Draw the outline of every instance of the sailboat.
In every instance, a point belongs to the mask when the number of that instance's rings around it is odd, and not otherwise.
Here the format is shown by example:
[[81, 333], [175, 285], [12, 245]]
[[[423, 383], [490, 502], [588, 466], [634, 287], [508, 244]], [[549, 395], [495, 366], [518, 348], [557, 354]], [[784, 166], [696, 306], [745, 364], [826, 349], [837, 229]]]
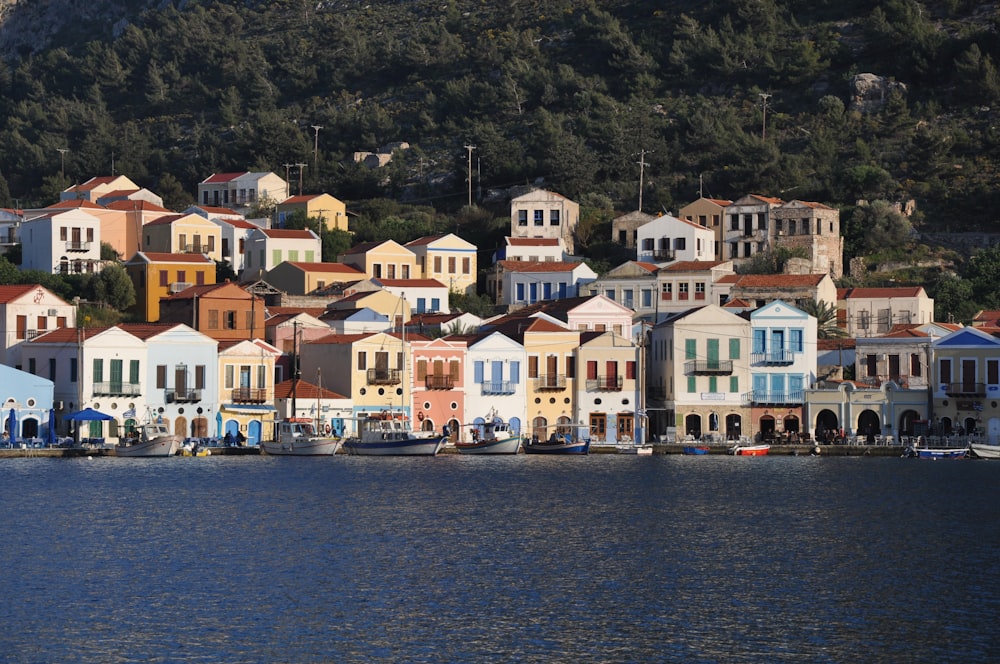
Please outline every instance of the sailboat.
[[[343, 445], [344, 450], [349, 454], [356, 455], [381, 456], [399, 455], [412, 456], [434, 456], [439, 452], [447, 439], [446, 435], [432, 431], [421, 431], [412, 429], [412, 422], [401, 406], [398, 410], [389, 408], [376, 413], [370, 413], [357, 421], [357, 431], [355, 435], [346, 439]], [[400, 367], [402, 376], [405, 376], [405, 323], [401, 333], [401, 347], [404, 366]], [[404, 319], [406, 312], [405, 293], [401, 298]]]
[[316, 419], [296, 417], [297, 402], [296, 398], [298, 381], [300, 374], [297, 350], [297, 321], [293, 324], [292, 389], [292, 399], [291, 416], [277, 423], [277, 439], [273, 441], [263, 441], [259, 444], [263, 452], [269, 455], [288, 456], [324, 456], [336, 454], [342, 443], [341, 438], [322, 435], [318, 419], [320, 411], [319, 404], [321, 386], [317, 392]]

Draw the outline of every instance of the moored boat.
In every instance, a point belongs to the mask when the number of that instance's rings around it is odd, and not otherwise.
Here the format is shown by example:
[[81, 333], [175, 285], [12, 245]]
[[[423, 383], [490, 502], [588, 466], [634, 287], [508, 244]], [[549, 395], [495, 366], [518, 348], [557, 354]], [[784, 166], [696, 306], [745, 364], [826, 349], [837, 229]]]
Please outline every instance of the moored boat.
[[652, 444], [646, 443], [621, 443], [616, 446], [617, 453], [622, 454], [630, 454], [642, 456], [648, 456], [653, 454], [653, 448]]
[[959, 448], [951, 447], [914, 447], [910, 446], [904, 452], [904, 456], [913, 458], [928, 459], [957, 459], [964, 458], [968, 452], [968, 448], [964, 447]]
[[359, 434], [348, 438], [343, 443], [344, 450], [351, 455], [386, 456], [394, 455], [417, 456], [435, 456], [445, 444], [447, 436], [436, 432], [414, 431], [407, 416], [399, 412], [382, 411], [378, 414], [372, 414], [358, 422]]
[[767, 444], [758, 444], [742, 445], [738, 444], [730, 448], [730, 453], [736, 456], [764, 456], [768, 454], [771, 446]]
[[262, 451], [266, 454], [280, 456], [326, 456], [336, 454], [342, 443], [340, 438], [319, 435], [312, 420], [308, 418], [289, 418], [278, 423], [277, 441], [263, 441], [260, 445]]
[[524, 440], [524, 449], [526, 453], [531, 454], [585, 455], [589, 453], [590, 441], [573, 439], [569, 434], [554, 434], [548, 439], [543, 441], [536, 438]]
[[151, 422], [140, 425], [137, 429], [135, 438], [124, 438], [115, 448], [115, 455], [121, 457], [165, 457], [175, 455], [182, 445], [180, 436], [170, 433], [168, 427], [161, 423]]
[[707, 455], [710, 451], [708, 446], [684, 446], [682, 449], [684, 455]]
[[461, 454], [517, 454], [521, 445], [521, 437], [512, 431], [507, 423], [498, 420], [495, 415], [491, 415], [484, 424], [478, 426], [482, 427], [481, 433], [477, 425], [471, 429], [472, 442], [456, 442], [455, 447]]
[[985, 443], [969, 443], [969, 449], [977, 458], [986, 459], [996, 459], [1000, 458], [1000, 445], [993, 445]]

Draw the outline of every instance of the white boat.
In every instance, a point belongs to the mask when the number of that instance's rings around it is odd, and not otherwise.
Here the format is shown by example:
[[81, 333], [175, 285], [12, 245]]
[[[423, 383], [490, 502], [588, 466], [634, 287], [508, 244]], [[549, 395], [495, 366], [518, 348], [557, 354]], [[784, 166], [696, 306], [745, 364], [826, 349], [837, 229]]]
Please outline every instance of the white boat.
[[175, 455], [181, 446], [181, 437], [170, 433], [168, 428], [165, 424], [157, 423], [147, 423], [139, 426], [137, 430], [137, 437], [123, 439], [115, 448], [115, 456], [126, 457], [165, 457]]
[[305, 418], [292, 418], [278, 422], [277, 441], [260, 442], [260, 446], [263, 452], [270, 455], [303, 456], [323, 456], [336, 454], [342, 443], [342, 439], [334, 437], [321, 436], [317, 432], [311, 419]]
[[646, 444], [634, 442], [632, 443], [619, 443], [616, 447], [617, 453], [622, 454], [630, 454], [643, 456], [652, 455], [653, 453], [653, 444], [645, 443]]
[[768, 455], [771, 446], [767, 444], [754, 444], [744, 445], [738, 444], [730, 448], [729, 453], [738, 456], [763, 456]]
[[978, 458], [987, 459], [1000, 459], [1000, 445], [994, 445], [983, 443], [970, 443], [969, 446], [970, 451]]
[[346, 439], [342, 445], [347, 454], [377, 456], [402, 455], [410, 456], [414, 455], [433, 456], [439, 452], [447, 439], [445, 435], [431, 431], [414, 431], [407, 416], [401, 412], [384, 411], [380, 413], [372, 414], [358, 421], [359, 434]]
[[521, 437], [512, 431], [507, 423], [499, 421], [492, 414], [481, 426], [483, 430], [481, 435], [477, 426], [472, 427], [472, 442], [455, 442], [455, 448], [462, 454], [517, 454], [521, 445]]

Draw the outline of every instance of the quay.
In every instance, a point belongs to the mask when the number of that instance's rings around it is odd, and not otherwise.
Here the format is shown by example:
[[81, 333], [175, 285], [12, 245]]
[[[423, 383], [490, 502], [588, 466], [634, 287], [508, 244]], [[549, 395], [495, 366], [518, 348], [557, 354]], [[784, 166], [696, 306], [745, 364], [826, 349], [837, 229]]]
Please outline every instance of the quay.
[[[9, 458], [69, 458], [92, 457], [117, 457], [114, 447], [8, 447], [0, 449], [0, 459]], [[260, 455], [260, 448], [256, 446], [232, 447], [209, 447], [210, 456], [231, 456]]]

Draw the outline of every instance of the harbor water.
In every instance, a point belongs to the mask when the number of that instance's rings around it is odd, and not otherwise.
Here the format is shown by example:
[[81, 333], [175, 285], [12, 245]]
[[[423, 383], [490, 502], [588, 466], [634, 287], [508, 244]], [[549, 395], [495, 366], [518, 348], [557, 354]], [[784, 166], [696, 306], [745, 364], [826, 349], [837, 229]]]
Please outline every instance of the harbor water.
[[1000, 577], [993, 568], [1000, 550], [1000, 462], [873, 458], [672, 456], [492, 457], [449, 455], [435, 458], [275, 457], [5, 459], [0, 464], [4, 505], [0, 545], [5, 569], [0, 578], [0, 662], [897, 662], [993, 662], [1000, 649]]

